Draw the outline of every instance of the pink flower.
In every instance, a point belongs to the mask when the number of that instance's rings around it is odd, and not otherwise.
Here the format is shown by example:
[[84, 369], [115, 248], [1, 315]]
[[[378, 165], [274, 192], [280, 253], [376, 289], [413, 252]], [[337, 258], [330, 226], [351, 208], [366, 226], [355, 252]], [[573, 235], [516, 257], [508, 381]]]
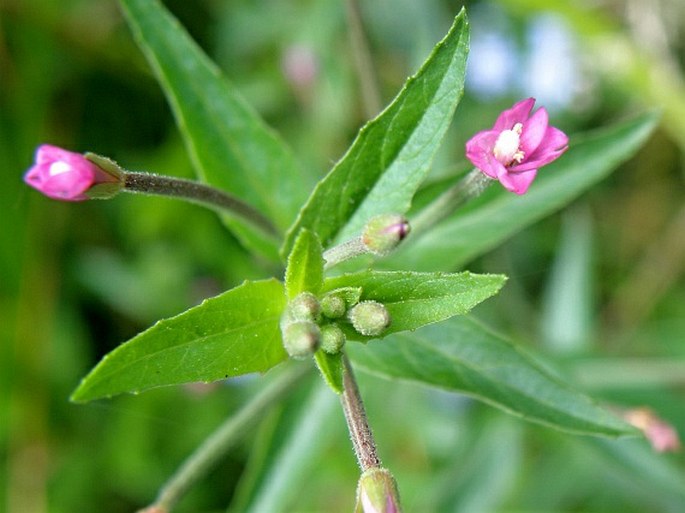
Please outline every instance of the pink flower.
[[83, 155], [45, 144], [38, 147], [35, 158], [35, 163], [24, 176], [24, 182], [51, 198], [64, 201], [82, 201], [90, 198], [88, 193], [91, 188], [99, 184], [121, 184], [121, 176], [117, 176], [113, 170], [106, 171], [87, 158]]
[[499, 180], [506, 189], [520, 195], [525, 193], [534, 179], [539, 168], [555, 160], [567, 149], [568, 137], [561, 130], [548, 125], [548, 114], [544, 107], [530, 114], [535, 102], [533, 97], [515, 104], [511, 109], [503, 111], [499, 116], [492, 129], [478, 132], [466, 144], [466, 157], [488, 177]]

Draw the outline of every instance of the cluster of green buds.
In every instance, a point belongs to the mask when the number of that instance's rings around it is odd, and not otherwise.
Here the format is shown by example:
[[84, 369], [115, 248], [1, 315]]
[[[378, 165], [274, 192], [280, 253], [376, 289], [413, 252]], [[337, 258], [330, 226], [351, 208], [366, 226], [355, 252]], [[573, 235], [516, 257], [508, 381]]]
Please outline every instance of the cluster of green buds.
[[344, 287], [326, 293], [319, 298], [309, 292], [302, 292], [291, 300], [285, 310], [280, 323], [284, 346], [289, 355], [294, 358], [306, 358], [319, 349], [330, 354], [336, 354], [341, 351], [346, 341], [346, 336], [341, 326], [351, 326], [354, 331], [368, 337], [380, 336], [391, 323], [390, 315], [386, 307], [380, 303], [372, 300], [360, 300], [362, 291], [359, 287]]

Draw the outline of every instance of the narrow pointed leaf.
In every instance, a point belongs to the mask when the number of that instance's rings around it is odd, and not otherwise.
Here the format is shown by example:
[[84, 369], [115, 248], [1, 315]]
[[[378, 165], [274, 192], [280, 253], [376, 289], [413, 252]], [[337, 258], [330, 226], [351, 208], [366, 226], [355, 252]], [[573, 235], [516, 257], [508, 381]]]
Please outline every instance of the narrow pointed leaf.
[[[306, 197], [308, 182], [291, 152], [277, 135], [267, 127], [257, 114], [239, 95], [214, 64], [158, 0], [121, 0], [127, 20], [138, 43], [145, 55], [168, 99], [198, 175], [204, 181], [233, 194], [265, 213], [280, 230], [284, 230], [292, 221]], [[245, 243], [272, 257], [277, 257], [276, 249], [279, 241], [240, 219], [225, 217], [226, 222]]]
[[519, 197], [505, 190], [498, 184], [494, 184], [478, 198], [461, 208], [448, 220], [421, 234], [415, 234], [382, 264], [391, 268], [404, 268], [416, 270], [452, 270], [460, 268], [467, 262], [497, 246], [518, 231], [565, 206], [587, 189], [604, 178], [636, 152], [655, 128], [658, 118], [653, 114], [646, 114], [635, 119], [577, 138], [571, 138], [569, 150], [558, 160], [540, 170], [537, 178], [526, 195]]
[[320, 350], [315, 353], [315, 362], [324, 380], [327, 384], [335, 393], [340, 394], [343, 392], [343, 372], [342, 353], [331, 355], [322, 350]]
[[160, 321], [152, 327], [109, 353], [83, 380], [72, 396], [73, 401], [86, 401], [127, 392], [139, 392], [153, 387], [199, 381], [206, 382], [254, 372], [265, 372], [287, 358], [280, 336], [279, 321], [285, 302], [284, 286], [278, 280], [246, 282], [175, 317]]
[[397, 334], [383, 341], [372, 342], [363, 347], [350, 344], [348, 351], [356, 367], [390, 379], [403, 379], [469, 395], [531, 421], [548, 425], [565, 431], [587, 434], [613, 436], [637, 433], [634, 429], [583, 395], [549, 374], [518, 348], [471, 317], [464, 316], [454, 318], [440, 324], [429, 326], [413, 333]]
[[[374, 300], [384, 305], [390, 314], [392, 321], [382, 336], [403, 331], [414, 330], [427, 324], [438, 322], [456, 315], [461, 315], [466, 313], [479, 303], [497, 293], [506, 281], [506, 277], [502, 275], [481, 275], [465, 272], [456, 274], [379, 271], [368, 270], [359, 273], [349, 274], [327, 279], [322, 290], [327, 291], [345, 287], [361, 287], [362, 291], [361, 300]], [[366, 337], [358, 333], [349, 325], [341, 323], [340, 326], [349, 338], [355, 340], [369, 340], [374, 337]]]
[[321, 288], [323, 281], [323, 270], [324, 262], [321, 245], [316, 235], [310, 231], [305, 229], [300, 232], [292, 251], [288, 258], [285, 276], [285, 285], [287, 296], [291, 299], [302, 292], [310, 292], [316, 294]]
[[468, 25], [465, 14], [462, 9], [446, 37], [439, 43], [417, 74], [409, 79], [402, 90], [390, 105], [376, 118], [364, 126], [348, 151], [325, 178], [317, 186], [289, 232], [282, 253], [287, 255], [302, 226], [316, 232], [325, 248], [334, 240], [357, 235], [369, 218], [382, 213], [403, 213], [408, 210], [412, 197], [429, 169], [433, 158], [451, 121], [453, 113], [462, 94], [469, 36]]

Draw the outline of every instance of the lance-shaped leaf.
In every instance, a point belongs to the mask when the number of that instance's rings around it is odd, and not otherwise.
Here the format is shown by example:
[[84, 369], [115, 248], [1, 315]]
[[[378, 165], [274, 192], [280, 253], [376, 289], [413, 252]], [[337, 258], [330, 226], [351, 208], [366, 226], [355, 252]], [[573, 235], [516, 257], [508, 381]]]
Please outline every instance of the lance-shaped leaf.
[[637, 433], [634, 429], [596, 404], [586, 396], [574, 390], [544, 370], [529, 357], [506, 340], [469, 316], [452, 318], [443, 323], [426, 327], [414, 333], [397, 334], [383, 341], [372, 342], [363, 347], [352, 345], [347, 349], [356, 367], [390, 379], [403, 379], [469, 395], [529, 420], [570, 432], [614, 436]]
[[320, 290], [323, 280], [323, 272], [324, 260], [322, 254], [322, 247], [316, 235], [311, 231], [303, 229], [298, 237], [288, 258], [285, 276], [285, 286], [287, 297], [291, 299], [301, 292], [310, 292], [315, 294]]
[[342, 353], [332, 355], [327, 353], [322, 350], [318, 350], [315, 354], [315, 362], [324, 380], [327, 384], [335, 393], [340, 394], [343, 392], [343, 372]]
[[[381, 336], [403, 331], [414, 330], [427, 324], [438, 322], [453, 316], [466, 313], [479, 303], [497, 293], [506, 281], [506, 277], [502, 275], [482, 275], [465, 272], [456, 274], [438, 273], [423, 273], [399, 271], [366, 271], [325, 279], [323, 290], [328, 291], [344, 287], [360, 287], [362, 291], [361, 300], [372, 300], [383, 304], [390, 314], [391, 323]], [[356, 340], [368, 340], [375, 337], [366, 337], [356, 332], [351, 326], [341, 323], [341, 327], [349, 338]]]
[[284, 287], [278, 280], [246, 282], [175, 317], [160, 321], [150, 328], [112, 351], [85, 377], [72, 396], [73, 401], [86, 401], [126, 392], [139, 392], [153, 387], [199, 381], [206, 382], [254, 372], [265, 372], [287, 358], [280, 336], [279, 319], [285, 304]]
[[300, 229], [304, 227], [316, 232], [325, 248], [337, 237], [341, 239], [358, 235], [365, 223], [374, 215], [386, 213], [403, 213], [408, 210], [412, 197], [429, 169], [433, 158], [451, 121], [453, 113], [462, 94], [469, 35], [465, 13], [462, 9], [446, 37], [439, 43], [416, 75], [410, 78], [393, 102], [376, 118], [364, 126], [348, 151], [325, 178], [317, 186], [289, 232], [282, 254], [287, 255]]
[[[168, 99], [198, 175], [201, 179], [238, 197], [265, 213], [271, 221], [283, 231], [291, 223], [305, 199], [309, 183], [289, 149], [275, 133], [269, 129], [252, 108], [245, 102], [213, 63], [158, 0], [121, 0], [127, 20], [134, 34]], [[245, 243], [269, 256], [277, 258], [276, 248], [279, 242], [240, 219], [225, 217], [226, 222]]]
[[579, 137], [572, 137], [569, 150], [558, 160], [540, 170], [535, 181], [525, 196], [519, 197], [505, 190], [498, 184], [491, 186], [478, 198], [460, 208], [446, 221], [422, 233], [415, 233], [392, 255], [381, 264], [390, 268], [404, 268], [416, 270], [453, 270], [459, 268], [472, 259], [495, 247], [520, 230], [566, 205], [587, 189], [610, 174], [617, 166], [634, 154], [656, 127], [657, 115], [647, 114], [630, 121]]

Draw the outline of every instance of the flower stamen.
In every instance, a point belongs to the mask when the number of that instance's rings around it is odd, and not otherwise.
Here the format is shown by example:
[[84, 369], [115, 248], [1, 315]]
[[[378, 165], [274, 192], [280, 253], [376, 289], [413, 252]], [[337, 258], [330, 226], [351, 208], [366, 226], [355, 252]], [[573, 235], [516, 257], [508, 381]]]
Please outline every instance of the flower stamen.
[[511, 130], [504, 130], [500, 133], [494, 146], [493, 153], [496, 159], [505, 166], [508, 166], [514, 162], [518, 164], [522, 162], [525, 157], [524, 153], [520, 148], [520, 137], [523, 127], [522, 123], [516, 123]]

